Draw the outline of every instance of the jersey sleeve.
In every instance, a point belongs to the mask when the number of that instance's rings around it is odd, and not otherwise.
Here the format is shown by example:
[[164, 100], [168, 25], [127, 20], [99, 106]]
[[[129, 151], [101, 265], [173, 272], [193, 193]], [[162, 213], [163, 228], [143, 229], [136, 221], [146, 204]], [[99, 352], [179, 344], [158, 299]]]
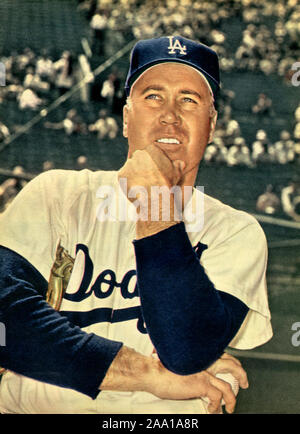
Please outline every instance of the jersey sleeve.
[[60, 238], [64, 232], [62, 220], [62, 210], [57, 199], [60, 193], [52, 184], [55, 178], [52, 171], [38, 176], [26, 185], [20, 192], [4, 213], [0, 217], [0, 245], [8, 248], [22, 256], [30, 263], [48, 280], [49, 274], [55, 255], [56, 248]]
[[0, 366], [35, 379], [63, 387], [71, 388], [87, 395], [94, 399], [99, 392], [99, 386], [108, 368], [121, 347], [123, 343], [106, 339], [91, 333], [86, 333], [67, 320], [62, 314], [56, 311], [45, 301], [44, 297], [57, 246], [61, 239], [67, 236], [65, 228], [68, 210], [76, 193], [76, 185], [69, 176], [65, 183], [62, 171], [53, 171], [38, 176], [25, 187], [0, 217], [0, 290], [0, 320], [6, 325], [7, 335], [7, 345], [0, 350]]
[[[263, 231], [259, 224], [252, 218], [245, 224], [241, 225], [227, 237], [221, 241], [217, 240], [209, 245], [207, 249], [203, 251], [201, 258], [201, 262], [208, 276], [218, 290], [229, 293], [239, 299], [248, 306], [249, 311], [241, 327], [229, 346], [239, 349], [250, 349], [267, 342], [273, 335], [271, 323], [271, 316], [268, 304], [267, 287], [266, 283], [267, 251], [267, 245], [265, 236]], [[234, 221], [231, 221], [230, 225], [234, 225]], [[223, 231], [226, 233], [226, 226]]]
[[70, 388], [87, 395], [95, 400], [100, 391], [99, 387], [112, 361], [121, 347], [121, 343], [103, 338], [92, 333], [86, 333], [77, 326], [75, 326], [46, 302], [40, 293], [45, 293], [47, 286], [47, 282], [35, 268], [25, 259], [9, 249], [0, 246], [0, 321], [5, 324], [6, 336], [6, 345], [0, 347], [0, 366], [36, 380], [66, 388]]
[[169, 370], [182, 375], [191, 374], [201, 371], [209, 366], [222, 355], [228, 344], [236, 334], [249, 309], [238, 299], [229, 294], [216, 290], [212, 282], [208, 279], [190, 242], [183, 223], [179, 223], [154, 235], [134, 241], [137, 269], [137, 279], [143, 315], [147, 330], [161, 361]]

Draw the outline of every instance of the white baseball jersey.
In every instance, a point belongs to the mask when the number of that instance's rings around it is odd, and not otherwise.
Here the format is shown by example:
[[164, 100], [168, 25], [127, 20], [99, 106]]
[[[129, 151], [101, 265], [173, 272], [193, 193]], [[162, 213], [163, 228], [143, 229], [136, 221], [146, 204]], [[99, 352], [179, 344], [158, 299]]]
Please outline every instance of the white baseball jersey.
[[[75, 259], [73, 270], [60, 310], [80, 325], [82, 329], [113, 340], [120, 341], [145, 355], [152, 355], [153, 345], [145, 330], [140, 312], [140, 300], [137, 293], [134, 248], [132, 242], [135, 238], [135, 222], [132, 217], [132, 206], [120, 190], [116, 171], [76, 171], [54, 170], [38, 176], [24, 188], [1, 218], [0, 244], [18, 253], [28, 261], [48, 280], [55, 257], [56, 249], [59, 244]], [[240, 349], [249, 349], [264, 343], [272, 337], [265, 279], [267, 254], [264, 234], [256, 220], [247, 214], [227, 206], [195, 189], [193, 195], [193, 204], [200, 204], [201, 214], [195, 219], [202, 224], [198, 227], [186, 221], [186, 228], [193, 247], [200, 241], [209, 247], [202, 253], [200, 261], [210, 279], [216, 288], [229, 293], [241, 300], [249, 307], [249, 311], [239, 331], [229, 346]], [[0, 413], [195, 413], [207, 413], [207, 404], [201, 399], [183, 401], [161, 400], [149, 393], [135, 392], [100, 392], [96, 400], [73, 390], [59, 387], [41, 382], [7, 371], [0, 382]], [[126, 216], [123, 208], [126, 202], [129, 208]]]

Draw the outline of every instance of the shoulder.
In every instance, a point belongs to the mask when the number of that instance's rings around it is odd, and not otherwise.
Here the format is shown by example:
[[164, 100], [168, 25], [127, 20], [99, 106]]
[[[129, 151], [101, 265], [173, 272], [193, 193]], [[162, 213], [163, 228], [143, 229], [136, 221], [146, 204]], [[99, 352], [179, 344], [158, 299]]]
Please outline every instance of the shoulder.
[[203, 194], [203, 211], [204, 215], [203, 222], [203, 227], [201, 233], [202, 242], [212, 245], [217, 245], [224, 242], [235, 239], [248, 239], [252, 237], [255, 241], [264, 245], [266, 244], [265, 234], [259, 223], [254, 216], [244, 211], [236, 209], [223, 203], [219, 200], [205, 194]]
[[64, 213], [69, 211], [71, 207], [80, 208], [87, 206], [92, 206], [97, 197], [97, 191], [101, 185], [115, 185], [117, 178], [117, 172], [109, 171], [93, 171], [85, 169], [80, 171], [72, 170], [53, 169], [38, 175], [24, 187], [15, 200], [15, 204], [28, 204], [25, 206], [34, 206], [43, 209], [56, 210], [60, 214], [64, 209]]
[[209, 218], [215, 220], [234, 220], [234, 222], [238, 222], [241, 224], [252, 224], [257, 223], [257, 220], [250, 214], [244, 211], [235, 208], [222, 202], [221, 201], [206, 194], [204, 194], [204, 199], [205, 215]]
[[70, 170], [54, 169], [40, 174], [29, 184], [37, 184], [46, 189], [47, 193], [59, 194], [64, 196], [69, 195], [73, 196], [79, 195], [84, 192], [92, 192], [96, 191], [99, 185], [115, 183], [116, 176], [116, 172], [112, 171], [93, 171], [86, 169], [78, 171], [74, 170]]

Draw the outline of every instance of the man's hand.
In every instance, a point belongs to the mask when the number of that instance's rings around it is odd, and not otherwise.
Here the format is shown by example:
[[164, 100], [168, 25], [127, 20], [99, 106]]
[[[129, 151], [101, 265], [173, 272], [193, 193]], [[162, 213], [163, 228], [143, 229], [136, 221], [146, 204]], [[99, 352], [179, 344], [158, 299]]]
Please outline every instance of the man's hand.
[[223, 373], [229, 373], [236, 378], [241, 388], [245, 389], [249, 387], [247, 375], [242, 366], [240, 361], [234, 357], [226, 353], [224, 353], [220, 358], [207, 369], [207, 372], [215, 376], [215, 375]]
[[224, 402], [227, 413], [233, 413], [236, 403], [236, 398], [229, 383], [219, 379], [207, 371], [203, 371], [192, 375], [177, 375], [167, 370], [160, 365], [161, 375], [157, 375], [153, 380], [151, 392], [152, 393], [162, 399], [169, 399], [182, 400], [200, 398], [207, 398], [209, 402], [208, 409], [210, 413], [221, 413], [221, 403]]
[[236, 398], [231, 388], [230, 384], [215, 377], [216, 373], [223, 372], [230, 373], [238, 379], [242, 387], [246, 387], [247, 383], [247, 376], [238, 360], [230, 356], [224, 355], [207, 370], [191, 375], [178, 375], [166, 369], [157, 357], [148, 357], [144, 356], [130, 348], [123, 346], [112, 363], [100, 387], [101, 390], [136, 391], [145, 391], [153, 394], [161, 399], [182, 400], [197, 398], [208, 398], [210, 402], [208, 407], [209, 413], [220, 413], [222, 399], [224, 401], [227, 412], [231, 413], [235, 410]]
[[150, 145], [143, 150], [138, 150], [133, 153], [131, 158], [128, 159], [124, 165], [119, 171], [118, 178], [127, 178], [128, 188], [129, 189], [136, 186], [142, 186], [150, 190], [152, 186], [163, 186], [172, 187], [173, 185], [177, 185], [181, 178], [185, 163], [180, 160], [171, 161], [168, 157], [165, 152], [155, 145]]
[[[123, 167], [119, 171], [118, 176], [119, 180], [126, 177], [127, 183], [127, 191], [125, 193], [130, 201], [134, 203], [138, 200], [141, 218], [137, 221], [137, 238], [142, 238], [154, 234], [179, 222], [177, 217], [176, 219], [174, 195], [169, 193], [170, 202], [162, 203], [162, 197], [154, 193], [153, 186], [158, 188], [165, 187], [168, 189], [180, 183], [185, 165], [183, 161], [179, 160], [171, 161], [163, 151], [157, 145], [151, 145], [143, 150], [138, 150], [134, 152], [131, 158], [127, 160]], [[151, 209], [157, 209], [158, 219], [152, 219]], [[163, 217], [163, 210], [169, 214], [170, 218], [165, 221]]]
[[[245, 389], [249, 386], [246, 372], [244, 370], [239, 360], [232, 356], [226, 353], [224, 353], [221, 357], [206, 370], [196, 374], [185, 376], [175, 376], [180, 378], [178, 383], [178, 378], [173, 378], [172, 383], [173, 390], [170, 390], [173, 397], [168, 399], [188, 399], [194, 396], [189, 396], [194, 390], [201, 393], [201, 395], [196, 397], [208, 398], [209, 404], [208, 408], [211, 413], [220, 413], [221, 409], [222, 400], [228, 413], [233, 413], [236, 403], [236, 397], [232, 390], [231, 385], [227, 382], [216, 377], [217, 374], [228, 373], [232, 375], [238, 382], [240, 387]], [[179, 395], [182, 398], [176, 398], [177, 389], [179, 386]], [[185, 387], [188, 387], [187, 393], [187, 397], [182, 397], [185, 393]], [[156, 395], [162, 398], [162, 395]], [[190, 380], [192, 384], [189, 385]]]

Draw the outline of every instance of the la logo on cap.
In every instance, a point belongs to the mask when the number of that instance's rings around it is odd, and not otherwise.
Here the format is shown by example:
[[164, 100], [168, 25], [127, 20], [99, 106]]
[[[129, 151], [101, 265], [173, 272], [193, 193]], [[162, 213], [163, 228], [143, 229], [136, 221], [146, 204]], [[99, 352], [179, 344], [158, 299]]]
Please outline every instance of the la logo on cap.
[[182, 46], [179, 40], [178, 39], [172, 40], [175, 38], [172, 36], [168, 36], [169, 41], [169, 45], [168, 49], [169, 49], [168, 53], [171, 54], [175, 54], [175, 51], [178, 50], [180, 51], [180, 54], [185, 55], [186, 55], [186, 45]]

